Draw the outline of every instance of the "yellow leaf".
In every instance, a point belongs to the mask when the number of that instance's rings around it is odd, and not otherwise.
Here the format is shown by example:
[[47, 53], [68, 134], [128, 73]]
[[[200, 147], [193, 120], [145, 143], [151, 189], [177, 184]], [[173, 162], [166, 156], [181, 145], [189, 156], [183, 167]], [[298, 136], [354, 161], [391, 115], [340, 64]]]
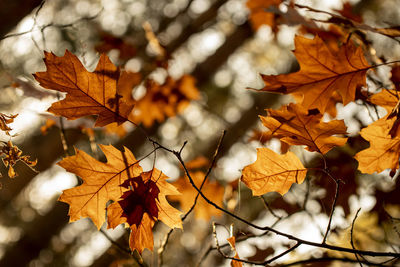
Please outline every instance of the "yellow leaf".
[[257, 160], [252, 164], [245, 167], [242, 173], [242, 180], [252, 191], [254, 195], [262, 195], [269, 192], [278, 192], [282, 195], [286, 194], [293, 183], [301, 184], [304, 180], [306, 176], [307, 170], [293, 152], [288, 152], [284, 155], [280, 155], [267, 148], [257, 148]]
[[116, 201], [119, 199], [125, 189], [120, 185], [130, 177], [136, 177], [143, 171], [134, 156], [127, 148], [122, 152], [110, 145], [99, 145], [101, 149], [107, 158], [107, 163], [100, 162], [87, 154], [81, 150], [76, 149], [76, 155], [64, 159], [57, 164], [68, 171], [74, 173], [83, 179], [83, 184], [70, 189], [64, 190], [58, 201], [66, 202], [70, 205], [69, 214], [71, 222], [79, 220], [82, 217], [90, 217], [99, 230], [105, 220], [106, 203], [111, 200]]
[[360, 135], [365, 139], [370, 142], [370, 147], [361, 151], [355, 155], [355, 158], [359, 163], [358, 169], [363, 173], [367, 173], [371, 174], [375, 172], [381, 172], [386, 169], [399, 169], [400, 141], [400, 136], [397, 132], [393, 138], [390, 134], [394, 121], [398, 118], [394, 117], [388, 120], [388, 116], [386, 116], [378, 120], [361, 130]]

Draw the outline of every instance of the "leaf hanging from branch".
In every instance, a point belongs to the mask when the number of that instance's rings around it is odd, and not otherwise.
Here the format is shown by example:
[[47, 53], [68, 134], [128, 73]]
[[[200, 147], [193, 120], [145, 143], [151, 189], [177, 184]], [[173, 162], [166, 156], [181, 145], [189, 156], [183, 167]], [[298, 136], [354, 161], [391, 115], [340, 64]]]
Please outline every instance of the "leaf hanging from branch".
[[314, 115], [313, 110], [309, 111], [299, 105], [293, 103], [282, 107], [279, 110], [267, 109], [268, 116], [264, 117], [260, 116], [263, 125], [270, 130], [269, 134], [273, 137], [275, 137], [288, 144], [293, 145], [306, 145], [309, 151], [316, 151], [325, 154], [335, 146], [341, 146], [345, 144], [348, 138], [332, 136], [338, 134], [342, 135], [346, 133], [346, 127], [343, 120], [334, 120], [327, 122], [322, 122], [322, 114], [318, 112]]
[[252, 191], [254, 195], [262, 195], [269, 192], [278, 192], [282, 195], [286, 194], [294, 182], [299, 184], [303, 182], [306, 176], [307, 170], [293, 152], [288, 152], [284, 155], [280, 155], [267, 148], [257, 148], [257, 160], [252, 164], [245, 167], [242, 172], [242, 180]]
[[361, 48], [356, 48], [350, 40], [336, 51], [331, 51], [321, 38], [315, 35], [314, 39], [309, 39], [299, 36], [295, 36], [295, 49], [294, 53], [300, 65], [300, 70], [294, 73], [277, 75], [262, 75], [265, 85], [262, 91], [290, 94], [294, 95], [297, 101], [307, 109], [311, 109], [318, 108], [322, 114], [327, 109], [328, 103], [332, 95], [336, 92], [340, 95], [343, 105], [347, 104], [355, 99], [355, 93], [357, 86], [366, 86], [366, 71], [372, 67], [366, 61]]
[[182, 228], [182, 222], [180, 218], [181, 212], [172, 207], [166, 200], [166, 195], [178, 195], [180, 194], [175, 187], [167, 182], [168, 177], [164, 175], [161, 171], [154, 169], [153, 170], [141, 173], [141, 175], [127, 180], [121, 185], [129, 190], [124, 193], [119, 201], [112, 204], [107, 208], [108, 228], [114, 228], [123, 223], [128, 223], [131, 229], [130, 240], [130, 246], [131, 250], [137, 250], [141, 254], [145, 248], [153, 251], [153, 244], [152, 227], [157, 220], [160, 220], [172, 228]]
[[64, 190], [58, 201], [66, 202], [70, 205], [69, 214], [70, 218], [70, 222], [76, 221], [83, 217], [90, 217], [99, 230], [105, 220], [106, 205], [109, 200], [118, 201], [125, 190], [120, 186], [123, 182], [131, 177], [136, 177], [143, 171], [134, 156], [127, 148], [122, 152], [110, 145], [99, 145], [107, 159], [107, 163], [100, 162], [81, 150], [76, 149], [76, 155], [64, 159], [57, 164], [82, 178], [83, 184], [70, 189]]
[[71, 120], [90, 115], [97, 115], [98, 117], [95, 126], [104, 126], [110, 123], [115, 122], [121, 123], [129, 119], [133, 106], [126, 101], [118, 91], [117, 85], [120, 77], [120, 71], [109, 59], [105, 54], [102, 54], [94, 72], [87, 71], [76, 56], [66, 50], [64, 56], [58, 57], [52, 53], [45, 52], [45, 56], [44, 61], [48, 71], [34, 74], [35, 79], [45, 88], [67, 93], [66, 98], [62, 100], [52, 104], [48, 111], [56, 115], [63, 116]]

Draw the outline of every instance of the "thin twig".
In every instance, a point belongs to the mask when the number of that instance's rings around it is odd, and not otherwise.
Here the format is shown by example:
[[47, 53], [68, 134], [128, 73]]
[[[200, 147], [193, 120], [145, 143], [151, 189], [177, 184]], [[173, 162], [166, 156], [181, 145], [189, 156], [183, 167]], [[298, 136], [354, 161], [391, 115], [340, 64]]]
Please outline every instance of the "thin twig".
[[[201, 191], [216, 162], [217, 156], [220, 150], [222, 143], [223, 140], [226, 134], [226, 131], [224, 130], [218, 142], [218, 144], [207, 172], [199, 188]], [[162, 267], [163, 259], [162, 255], [168, 242], [169, 238], [173, 231], [173, 228], [171, 228], [166, 235], [163, 241], [158, 250], [158, 265]], [[181, 219], [182, 223], [194, 209], [197, 203], [199, 195], [201, 194], [197, 193], [196, 197], [195, 197], [193, 205], [191, 207]], [[183, 149], [187, 142], [185, 141], [179, 152], [179, 154], [181, 153]]]
[[264, 266], [271, 263], [289, 253], [294, 250], [302, 244], [298, 243], [297, 243], [293, 246], [272, 258], [268, 260], [261, 262], [248, 260], [232, 257], [225, 254], [222, 250], [220, 245], [219, 244], [216, 231], [216, 225], [214, 221], [213, 223], [213, 234], [216, 246], [217, 251], [225, 258], [228, 259], [235, 261], [246, 263], [257, 265], [262, 265]]
[[268, 202], [267, 202], [263, 196], [260, 196], [260, 198], [262, 201], [264, 205], [275, 218], [280, 219], [283, 217], [278, 215], [277, 215], [270, 206]]
[[362, 250], [356, 250], [344, 247], [337, 246], [324, 243], [319, 243], [306, 240], [297, 237], [292, 235], [275, 229], [268, 226], [263, 227], [255, 224], [221, 207], [212, 201], [207, 197], [201, 191], [198, 186], [196, 186], [182, 158], [181, 154], [177, 151], [168, 148], [149, 138], [153, 142], [158, 145], [162, 149], [171, 153], [174, 154], [177, 159], [180, 163], [189, 179], [191, 184], [197, 191], [206, 202], [211, 205], [217, 209], [234, 218], [244, 223], [253, 228], [261, 230], [268, 231], [295, 241], [302, 244], [322, 248], [349, 253], [357, 253], [363, 255], [375, 257], [379, 256], [388, 257], [393, 257], [400, 258], [400, 253], [388, 252], [382, 252]]
[[101, 228], [100, 231], [103, 235], [105, 237], [109, 240], [112, 244], [113, 245], [121, 251], [129, 255], [131, 255], [131, 251], [120, 244], [114, 240]]
[[[362, 208], [359, 208], [356, 213], [354, 218], [352, 222], [350, 234], [350, 242], [353, 249], [356, 249], [354, 244], [353, 237], [353, 233], [355, 222], [361, 209]], [[363, 267], [357, 254], [356, 252], [355, 255], [355, 256], [360, 266], [361, 267]]]
[[325, 244], [326, 242], [326, 240], [330, 230], [331, 224], [335, 209], [337, 200], [338, 198], [340, 187], [340, 182], [339, 180], [335, 180], [336, 186], [336, 190], [334, 200], [332, 204], [330, 216], [329, 215], [329, 220], [325, 234], [323, 239], [322, 244]]
[[[66, 24], [57, 24], [51, 23], [44, 25], [40, 26], [40, 31], [42, 31], [47, 28], [50, 27], [65, 28], [72, 27], [76, 24], [83, 21], [87, 21], [92, 20], [98, 17], [99, 15], [103, 10], [102, 8], [98, 13], [92, 16], [84, 17], [81, 18], [73, 22]], [[32, 27], [31, 29], [23, 32], [9, 34], [2, 37], [0, 40], [1, 41], [8, 38], [21, 36], [33, 32], [34, 28]]]

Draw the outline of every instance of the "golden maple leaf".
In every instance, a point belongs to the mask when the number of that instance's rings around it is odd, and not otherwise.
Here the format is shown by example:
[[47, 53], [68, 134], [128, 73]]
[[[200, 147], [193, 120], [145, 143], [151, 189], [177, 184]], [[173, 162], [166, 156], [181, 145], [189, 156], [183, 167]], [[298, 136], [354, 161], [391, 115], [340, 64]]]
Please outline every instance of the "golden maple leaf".
[[269, 192], [278, 192], [282, 195], [286, 194], [294, 182], [299, 184], [303, 182], [306, 176], [307, 170], [294, 153], [289, 151], [286, 154], [280, 155], [267, 148], [257, 148], [257, 160], [252, 164], [245, 167], [242, 172], [242, 176], [241, 180], [251, 189], [254, 195], [262, 195]]
[[[130, 240], [130, 246], [131, 250], [138, 250], [139, 254], [146, 248], [153, 251], [153, 243], [152, 228], [156, 220], [160, 220], [171, 228], [182, 228], [182, 222], [180, 218], [181, 212], [172, 207], [166, 199], [166, 195], [180, 195], [179, 191], [171, 184], [165, 180], [169, 178], [159, 170], [154, 168], [153, 170], [141, 173], [139, 176], [126, 181], [129, 182], [139, 178], [143, 185], [141, 188], [138, 182], [138, 186], [130, 185], [131, 190], [126, 191], [121, 197], [119, 201], [112, 204], [107, 207], [107, 220], [109, 228], [114, 228], [123, 223], [128, 223], [131, 229]], [[138, 219], [139, 215], [143, 216], [138, 224]], [[146, 189], [144, 185], [149, 185]], [[134, 197], [128, 197], [135, 195]]]
[[[171, 200], [174, 201], [179, 201], [183, 211], [187, 212], [192, 206], [197, 193], [196, 189], [189, 182], [187, 177], [182, 177], [172, 184], [178, 189], [178, 190], [182, 194], [168, 198]], [[201, 191], [203, 192], [205, 196], [215, 203], [220, 206], [223, 204], [224, 189], [219, 183], [206, 180]], [[211, 219], [212, 216], [217, 216], [221, 215], [221, 211], [216, 209], [205, 201], [203, 198], [199, 197], [196, 204], [194, 210], [196, 218], [201, 218], [207, 221]], [[192, 179], [199, 188], [206, 174], [200, 171], [195, 172], [190, 172]]]
[[399, 99], [399, 95], [398, 91], [394, 90], [383, 89], [382, 91], [373, 95], [369, 98], [370, 102], [376, 105], [378, 105], [384, 108], [388, 112], [386, 113], [391, 113], [396, 106], [398, 105]]
[[105, 221], [105, 217], [106, 205], [109, 200], [118, 201], [120, 197], [125, 189], [120, 186], [123, 182], [131, 177], [135, 177], [141, 174], [142, 170], [134, 156], [126, 147], [123, 153], [111, 145], [99, 145], [107, 159], [107, 163], [100, 162], [83, 151], [76, 148], [76, 155], [65, 158], [57, 164], [82, 178], [83, 184], [73, 188], [64, 190], [58, 201], [66, 202], [70, 205], [69, 214], [70, 218], [70, 222], [76, 221], [83, 217], [89, 217], [97, 227], [99, 229]]
[[42, 87], [67, 93], [66, 98], [62, 100], [52, 104], [48, 111], [56, 115], [63, 116], [71, 120], [90, 115], [99, 115], [94, 126], [104, 126], [110, 123], [115, 122], [121, 123], [129, 119], [133, 105], [126, 102], [121, 94], [119, 94], [117, 85], [120, 77], [120, 71], [109, 59], [105, 54], [102, 54], [94, 72], [88, 72], [76, 56], [66, 50], [64, 56], [58, 57], [51, 53], [45, 52], [45, 56], [44, 61], [48, 71], [34, 74], [35, 79], [39, 82]]
[[367, 173], [371, 174], [375, 172], [381, 172], [386, 169], [399, 169], [400, 143], [400, 135], [397, 128], [397, 131], [393, 137], [390, 132], [393, 127], [393, 125], [397, 118], [396, 117], [388, 118], [389, 114], [369, 125], [365, 128], [361, 130], [360, 135], [366, 140], [370, 142], [370, 147], [359, 152], [355, 156], [355, 158], [359, 163], [358, 169], [363, 173]]
[[341, 146], [345, 144], [348, 138], [332, 136], [338, 134], [346, 134], [346, 127], [343, 120], [334, 120], [327, 122], [321, 122], [323, 115], [316, 110], [316, 114], [311, 113], [314, 111], [309, 111], [297, 104], [291, 104], [282, 107], [279, 110], [267, 109], [268, 115], [267, 117], [260, 116], [263, 125], [271, 131], [266, 134], [277, 138], [286, 143], [292, 145], [306, 145], [308, 151], [316, 151], [325, 154], [331, 149], [336, 146]]
[[315, 36], [313, 40], [296, 35], [295, 40], [295, 49], [294, 53], [300, 65], [300, 69], [298, 72], [278, 75], [262, 75], [265, 85], [262, 91], [279, 93], [292, 94], [298, 102], [307, 109], [319, 109], [321, 113], [324, 113], [332, 95], [336, 92], [340, 95], [343, 105], [347, 104], [355, 99], [355, 93], [357, 86], [366, 86], [366, 71], [372, 67], [366, 61], [361, 48], [356, 48], [354, 44], [350, 40], [333, 53], [319, 36]]
[[390, 169], [395, 170], [399, 168], [400, 144], [400, 139], [399, 124], [400, 120], [399, 105], [400, 102], [398, 92], [394, 90], [383, 89], [382, 91], [371, 96], [368, 100], [373, 104], [381, 106], [388, 112], [386, 116], [372, 123], [360, 131], [361, 136], [370, 143], [370, 147], [361, 151], [355, 155], [355, 158], [359, 163], [358, 169], [362, 172], [371, 174], [375, 172], [381, 172], [386, 169]]

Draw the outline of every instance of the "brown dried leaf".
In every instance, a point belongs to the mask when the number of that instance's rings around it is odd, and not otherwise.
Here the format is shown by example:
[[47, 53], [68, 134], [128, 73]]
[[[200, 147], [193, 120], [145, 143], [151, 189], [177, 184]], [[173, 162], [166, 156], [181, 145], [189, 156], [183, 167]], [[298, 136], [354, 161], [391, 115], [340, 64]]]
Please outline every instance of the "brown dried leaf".
[[322, 114], [318, 112], [314, 115], [313, 111], [309, 111], [299, 105], [291, 103], [291, 104], [282, 107], [279, 110], [267, 109], [268, 115], [267, 117], [260, 116], [263, 125], [269, 129], [271, 136], [277, 138], [286, 143], [292, 145], [306, 145], [308, 151], [316, 151], [322, 154], [325, 154], [335, 146], [341, 146], [345, 144], [348, 138], [332, 136], [337, 134], [341, 135], [346, 134], [346, 127], [343, 120], [334, 120], [327, 122], [322, 122]]
[[88, 72], [84, 67], [76, 56], [66, 50], [64, 56], [58, 57], [51, 53], [45, 52], [45, 57], [44, 61], [48, 71], [34, 74], [35, 79], [45, 88], [67, 93], [65, 99], [52, 104], [48, 111], [56, 115], [63, 116], [71, 120], [90, 115], [97, 115], [98, 117], [95, 126], [104, 126], [110, 123], [115, 122], [121, 123], [128, 120], [133, 106], [128, 104], [118, 92], [117, 86], [120, 75], [120, 71], [109, 59], [105, 54], [102, 54], [94, 72]]
[[366, 71], [372, 67], [365, 60], [361, 47], [356, 48], [354, 44], [350, 41], [343, 45], [337, 53], [332, 52], [320, 37], [316, 36], [312, 40], [299, 36], [295, 36], [295, 49], [294, 53], [300, 65], [300, 70], [294, 73], [277, 75], [262, 75], [266, 86], [261, 90], [264, 91], [288, 94], [292, 94], [298, 102], [307, 109], [319, 109], [321, 113], [324, 113], [333, 94], [337, 92], [340, 96], [344, 105], [354, 100], [357, 86], [366, 86]]

